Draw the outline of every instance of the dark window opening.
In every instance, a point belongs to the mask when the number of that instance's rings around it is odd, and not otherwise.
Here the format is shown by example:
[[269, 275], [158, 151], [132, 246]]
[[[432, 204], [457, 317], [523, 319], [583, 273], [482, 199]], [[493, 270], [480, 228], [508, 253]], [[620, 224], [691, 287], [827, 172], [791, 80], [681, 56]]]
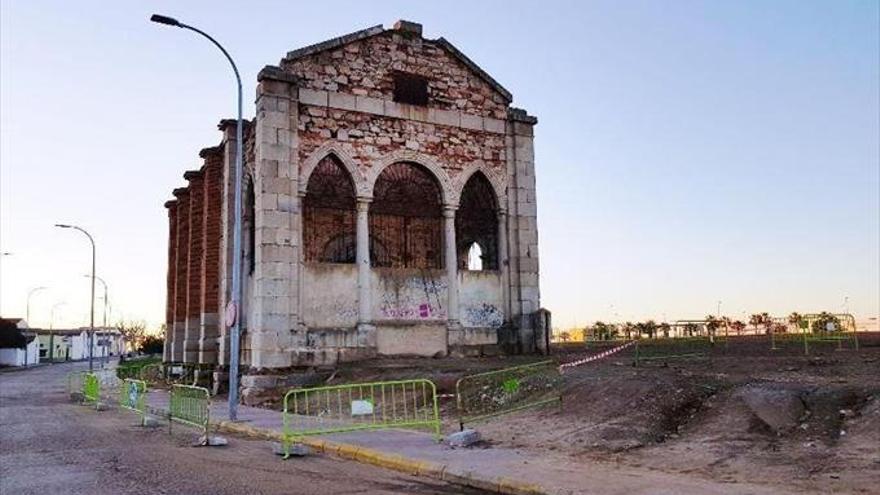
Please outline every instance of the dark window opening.
[[386, 167], [378, 177], [374, 187], [374, 199], [370, 207], [369, 216], [371, 238], [371, 266], [401, 268], [442, 268], [442, 239], [441, 191], [439, 185], [430, 172], [417, 164], [400, 162]]
[[428, 84], [426, 79], [417, 75], [401, 72], [395, 72], [393, 75], [393, 81], [394, 85], [393, 92], [393, 100], [396, 102], [424, 106], [428, 104]]
[[[469, 178], [462, 192], [459, 208], [455, 218], [457, 251], [459, 268], [470, 270], [497, 270], [499, 257], [498, 248], [498, 229], [497, 202], [492, 185], [482, 173], [478, 172]], [[473, 260], [475, 256], [479, 258], [479, 262]]]
[[253, 274], [255, 267], [255, 190], [253, 178], [249, 173], [246, 177], [246, 186], [244, 198], [243, 228], [247, 236], [244, 254], [248, 262], [248, 273]]
[[309, 179], [303, 203], [303, 232], [304, 256], [306, 261], [326, 263], [354, 263], [356, 255], [355, 229], [356, 225], [356, 203], [353, 183], [348, 172], [336, 158], [331, 155], [321, 160], [312, 173]]

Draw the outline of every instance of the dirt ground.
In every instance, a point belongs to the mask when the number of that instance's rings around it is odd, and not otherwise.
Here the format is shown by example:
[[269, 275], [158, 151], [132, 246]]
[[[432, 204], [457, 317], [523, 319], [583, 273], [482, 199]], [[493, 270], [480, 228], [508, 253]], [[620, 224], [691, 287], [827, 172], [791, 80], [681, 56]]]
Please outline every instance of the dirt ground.
[[[778, 342], [778, 350], [771, 350], [767, 336], [733, 337], [714, 346], [685, 344], [655, 348], [642, 346], [641, 355], [663, 355], [705, 351], [707, 355], [682, 359], [656, 359], [633, 366], [633, 349], [569, 370], [564, 376], [564, 405], [516, 413], [474, 425], [486, 440], [480, 448], [503, 446], [550, 457], [564, 456], [587, 463], [608, 463], [733, 483], [747, 482], [820, 493], [877, 493], [880, 486], [880, 333], [861, 334], [858, 353], [849, 344], [839, 351], [835, 343], [812, 344], [809, 356], [804, 356], [802, 341]], [[462, 375], [535, 361], [533, 356], [458, 359], [384, 359], [338, 369], [331, 380], [338, 383], [407, 378], [431, 378], [438, 386], [447, 429], [455, 429], [454, 383]], [[745, 400], [756, 389], [765, 394], [787, 394], [803, 409], [793, 428], [778, 432], [763, 422]], [[551, 358], [564, 363], [596, 353], [580, 343], [557, 346]]]
[[[553, 407], [516, 414], [477, 425], [490, 444], [513, 446], [538, 453], [551, 452], [590, 462], [605, 462], [731, 482], [747, 482], [827, 493], [878, 493], [880, 485], [880, 334], [860, 335], [860, 350], [837, 350], [837, 344], [825, 343], [813, 347], [806, 357], [799, 342], [780, 344], [780, 350], [770, 351], [766, 337], [740, 337], [716, 345], [705, 358], [655, 360], [633, 367], [631, 350], [566, 372], [563, 408]], [[804, 410], [793, 429], [774, 431], [753, 412], [745, 398], [756, 389], [773, 395], [781, 392], [800, 399]], [[589, 354], [581, 344], [560, 347], [554, 357], [564, 363]], [[674, 354], [675, 347], [657, 354]]]
[[216, 448], [192, 447], [196, 432], [184, 427], [175, 427], [170, 437], [167, 428], [146, 429], [138, 426], [136, 415], [125, 411], [113, 410], [98, 412], [68, 401], [64, 380], [69, 370], [85, 368], [82, 363], [68, 363], [11, 372], [0, 372], [0, 494], [113, 494], [331, 494], [416, 494], [427, 495], [478, 494], [483, 492], [404, 475], [373, 467], [317, 455], [284, 462], [272, 453], [268, 442], [231, 437], [229, 446]]

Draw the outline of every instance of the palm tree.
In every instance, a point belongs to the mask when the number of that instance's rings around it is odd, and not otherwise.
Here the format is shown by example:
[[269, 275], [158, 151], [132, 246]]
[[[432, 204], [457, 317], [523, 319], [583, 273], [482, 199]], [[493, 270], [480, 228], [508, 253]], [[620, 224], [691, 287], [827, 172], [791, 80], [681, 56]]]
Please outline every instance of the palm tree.
[[669, 335], [671, 327], [668, 323], [664, 322], [659, 325], [659, 330], [663, 333], [663, 337], [665, 338], [669, 338]]
[[740, 320], [736, 320], [731, 323], [731, 327], [737, 332], [737, 335], [741, 335], [742, 331], [746, 328], [746, 324]]
[[788, 323], [795, 327], [795, 329], [799, 329], [803, 321], [803, 316], [796, 312], [792, 312], [788, 317]]
[[758, 326], [763, 323], [763, 315], [767, 313], [756, 313], [749, 316], [749, 324], [753, 325], [756, 333], [758, 330]]

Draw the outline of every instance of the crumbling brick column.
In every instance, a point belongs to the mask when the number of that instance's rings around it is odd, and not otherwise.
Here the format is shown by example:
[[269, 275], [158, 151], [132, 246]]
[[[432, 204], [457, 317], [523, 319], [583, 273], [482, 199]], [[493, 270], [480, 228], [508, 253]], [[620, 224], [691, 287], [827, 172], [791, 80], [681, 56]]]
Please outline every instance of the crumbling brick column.
[[163, 362], [168, 362], [172, 361], [172, 350], [175, 303], [176, 263], [176, 258], [177, 202], [173, 200], [167, 201], [164, 205], [168, 212], [169, 227], [167, 268], [166, 285], [166, 307], [163, 358]]
[[206, 160], [202, 170], [203, 194], [203, 213], [201, 273], [200, 331], [198, 363], [203, 364], [215, 364], [217, 360], [220, 317], [219, 294], [221, 231], [222, 170], [223, 166], [223, 157], [221, 147], [203, 149], [199, 155]]
[[176, 274], [174, 308], [174, 322], [172, 326], [171, 362], [183, 362], [184, 356], [184, 344], [187, 303], [187, 284], [189, 241], [189, 192], [187, 188], [174, 189], [173, 193], [176, 198], [177, 206], [176, 210], [177, 222], [175, 241], [175, 270]]
[[201, 280], [203, 232], [203, 198], [204, 190], [202, 176], [199, 171], [187, 171], [183, 177], [188, 181], [189, 199], [189, 225], [188, 240], [189, 248], [187, 262], [186, 317], [184, 331], [184, 363], [197, 363], [201, 325], [200, 317], [201, 307]]
[[297, 155], [294, 131], [290, 123], [297, 120], [297, 89], [291, 76], [282, 72], [263, 69], [258, 77], [255, 130], [255, 240], [254, 245], [255, 269], [253, 274], [254, 284], [248, 323], [251, 349], [251, 365], [256, 368], [270, 368], [287, 367], [291, 362], [291, 334], [299, 324], [300, 201], [298, 195], [298, 173], [294, 160]]

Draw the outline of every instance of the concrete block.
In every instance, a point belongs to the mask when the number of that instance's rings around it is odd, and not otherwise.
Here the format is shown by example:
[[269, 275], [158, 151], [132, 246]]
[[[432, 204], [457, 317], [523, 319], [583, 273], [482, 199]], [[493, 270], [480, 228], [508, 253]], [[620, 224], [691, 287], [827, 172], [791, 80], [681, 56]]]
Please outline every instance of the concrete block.
[[356, 96], [356, 110], [362, 112], [376, 114], [380, 115], [384, 114], [384, 101], [381, 99], [363, 96]]
[[289, 446], [288, 452], [285, 452], [281, 443], [277, 442], [272, 442], [271, 447], [274, 454], [283, 456], [289, 453], [290, 456], [297, 457], [303, 457], [311, 454], [311, 448], [305, 444], [299, 443], [294, 443]]
[[461, 112], [438, 109], [429, 109], [428, 114], [428, 122], [440, 125], [459, 127], [461, 123]]
[[460, 117], [461, 119], [461, 127], [468, 129], [475, 130], [483, 131], [483, 118], [479, 116], [465, 113], [461, 113]]
[[356, 97], [355, 95], [337, 92], [329, 92], [328, 106], [339, 109], [353, 111], [357, 109], [356, 104]]
[[395, 118], [409, 118], [409, 110], [408, 105], [402, 104], [389, 100], [384, 100], [384, 115]]
[[499, 119], [495, 119], [487, 117], [483, 118], [483, 125], [484, 129], [488, 132], [497, 133], [505, 133], [505, 121]]
[[274, 375], [245, 375], [241, 377], [241, 387], [262, 388], [273, 388], [277, 385], [279, 377]]
[[160, 419], [154, 416], [147, 415], [144, 419], [143, 426], [146, 428], [156, 428], [160, 426]]
[[224, 437], [216, 435], [201, 435], [194, 446], [224, 446], [228, 445], [228, 440]]
[[326, 91], [309, 89], [305, 88], [299, 88], [299, 102], [307, 105], [328, 106], [328, 92]]
[[453, 433], [447, 436], [445, 442], [452, 447], [468, 447], [480, 441], [482, 436], [476, 430], [470, 429], [465, 429], [465, 430]]

